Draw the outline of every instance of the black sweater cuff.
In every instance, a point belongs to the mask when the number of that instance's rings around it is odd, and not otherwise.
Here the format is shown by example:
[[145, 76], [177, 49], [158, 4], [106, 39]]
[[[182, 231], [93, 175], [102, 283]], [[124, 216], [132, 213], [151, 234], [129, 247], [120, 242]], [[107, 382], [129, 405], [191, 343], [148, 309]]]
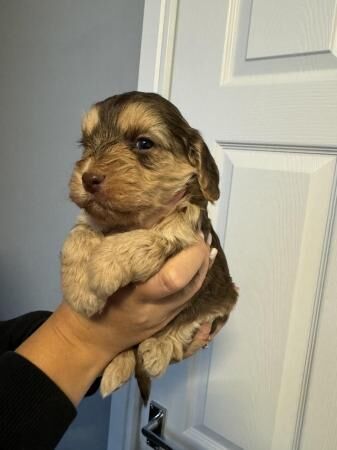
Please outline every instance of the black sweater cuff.
[[47, 450], [55, 448], [57, 444], [76, 415], [76, 410], [74, 406], [62, 390], [37, 367], [23, 357], [14, 352], [7, 352], [0, 357], [0, 450]]
[[[0, 355], [8, 351], [13, 351], [48, 319], [52, 313], [48, 311], [34, 311], [7, 321], [0, 321]], [[85, 395], [85, 397], [95, 394], [100, 385], [101, 377], [98, 377]]]

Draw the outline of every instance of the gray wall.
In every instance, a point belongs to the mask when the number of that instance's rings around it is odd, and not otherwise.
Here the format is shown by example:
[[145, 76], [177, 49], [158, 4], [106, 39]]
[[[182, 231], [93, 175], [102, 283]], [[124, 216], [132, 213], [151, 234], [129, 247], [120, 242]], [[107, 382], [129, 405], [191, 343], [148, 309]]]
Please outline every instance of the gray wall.
[[[0, 279], [1, 287], [0, 318], [5, 319], [36, 309], [54, 309], [60, 299], [58, 254], [64, 238], [74, 221], [77, 210], [68, 200], [67, 184], [73, 163], [81, 154], [75, 143], [80, 136], [80, 117], [90, 104], [118, 92], [136, 89], [137, 81], [143, 9], [143, 0], [10, 0], [0, 0], [0, 105], [1, 161], [0, 194], [1, 215], [0, 224]], [[106, 448], [110, 402], [95, 397], [82, 403], [77, 419], [58, 449], [102, 450]]]

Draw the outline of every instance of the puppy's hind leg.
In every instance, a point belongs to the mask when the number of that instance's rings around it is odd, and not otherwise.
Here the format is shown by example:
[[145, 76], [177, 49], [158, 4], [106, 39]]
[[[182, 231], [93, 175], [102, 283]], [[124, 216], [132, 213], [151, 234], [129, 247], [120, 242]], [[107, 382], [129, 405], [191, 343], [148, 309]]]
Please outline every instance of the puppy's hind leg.
[[144, 370], [152, 377], [160, 376], [164, 373], [171, 362], [178, 362], [184, 359], [186, 350], [192, 342], [195, 335], [203, 322], [201, 321], [194, 321], [188, 324], [181, 325], [175, 328], [171, 326], [164, 331], [159, 333], [158, 337], [153, 337], [146, 340], [141, 343], [138, 348], [138, 357], [142, 362]]
[[105, 397], [110, 394], [114, 391], [118, 389], [123, 384], [129, 380], [135, 371], [136, 362], [135, 351], [133, 350], [128, 350], [121, 353], [114, 358], [106, 368], [103, 374], [100, 389], [102, 396]]
[[152, 377], [156, 377], [162, 375], [166, 370], [172, 358], [173, 353], [174, 349], [172, 340], [168, 337], [161, 337], [157, 338], [153, 337], [148, 339], [147, 339], [140, 344], [138, 348], [138, 358], [142, 365], [144, 370], [148, 375]]

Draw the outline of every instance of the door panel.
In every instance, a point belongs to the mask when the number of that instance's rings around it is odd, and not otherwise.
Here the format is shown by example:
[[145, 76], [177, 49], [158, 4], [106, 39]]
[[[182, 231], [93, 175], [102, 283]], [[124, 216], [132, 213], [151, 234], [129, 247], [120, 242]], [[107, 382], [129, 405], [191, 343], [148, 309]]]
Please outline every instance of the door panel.
[[[335, 53], [335, 0], [286, 1], [281, 3], [274, 0], [180, 0], [162, 1], [148, 0], [145, 5], [144, 34], [141, 56], [139, 90], [159, 91], [179, 107], [191, 125], [201, 130], [215, 157], [221, 174], [221, 196], [216, 206], [209, 208], [212, 220], [223, 244], [234, 280], [240, 287], [239, 302], [228, 323], [209, 350], [205, 350], [184, 363], [171, 367], [166, 375], [153, 383], [152, 398], [168, 409], [166, 435], [180, 447], [188, 449], [311, 450], [323, 442], [326, 450], [333, 450], [337, 441], [336, 428], [337, 404], [334, 383], [336, 372], [335, 355], [337, 332], [328, 322], [336, 323], [337, 313], [335, 303], [337, 288], [333, 275], [337, 269], [331, 242], [335, 221], [337, 133], [337, 69]], [[322, 386], [321, 375], [326, 374], [329, 385]], [[146, 424], [148, 412], [144, 410], [141, 421]], [[331, 432], [323, 439], [325, 428]], [[326, 401], [330, 410], [323, 408]]]
[[[336, 68], [335, 5], [335, 0], [324, 0], [320, 2], [316, 0], [296, 1], [288, 0], [280, 2], [276, 0], [229, 0], [226, 19], [224, 42], [223, 69], [221, 77], [222, 83], [243, 84], [264, 84], [268, 83], [334, 79], [334, 74], [328, 70]], [[251, 75], [260, 75], [253, 79]]]
[[[331, 450], [337, 448], [337, 360], [336, 356], [337, 342], [336, 324], [337, 310], [337, 303], [336, 299], [337, 287], [337, 222], [332, 230], [330, 255], [327, 268], [327, 272], [325, 282], [322, 288], [324, 291], [324, 300], [322, 303], [318, 329], [317, 330], [317, 339], [312, 364], [312, 368], [308, 385], [308, 394], [306, 400], [303, 422], [302, 439], [298, 441], [300, 450], [315, 450], [319, 448], [322, 450]], [[333, 207], [336, 209], [336, 202]]]
[[[286, 423], [291, 413], [295, 417], [301, 390], [303, 359], [306, 353], [320, 266], [320, 257], [323, 251], [326, 223], [333, 184], [335, 157], [320, 155], [308, 157], [304, 154], [280, 152], [242, 150], [238, 149], [226, 150], [226, 156], [233, 169], [225, 241], [225, 247], [235, 279], [240, 280], [240, 300], [226, 331], [214, 342], [207, 387], [204, 424], [213, 431], [242, 448], [255, 448], [261, 450], [270, 450], [277, 420]], [[286, 417], [277, 414], [281, 391], [292, 388], [292, 399], [288, 399]], [[315, 235], [315, 244], [310, 243]], [[301, 335], [307, 338], [301, 341]]]
[[284, 0], [280, 2], [276, 0], [253, 0], [252, 3], [247, 52], [247, 59], [270, 58], [285, 56], [308, 55], [307, 54], [329, 52], [331, 49], [331, 38], [334, 25], [334, 16], [335, 0], [324, 0], [322, 3], [315, 0], [308, 0], [299, 2], [295, 2], [291, 0]]

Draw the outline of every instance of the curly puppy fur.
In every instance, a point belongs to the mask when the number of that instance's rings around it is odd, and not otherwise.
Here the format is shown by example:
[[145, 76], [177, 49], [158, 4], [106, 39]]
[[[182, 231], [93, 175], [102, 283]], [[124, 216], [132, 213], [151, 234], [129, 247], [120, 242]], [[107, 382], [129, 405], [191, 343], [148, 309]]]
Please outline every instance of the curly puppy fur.
[[133, 282], [145, 281], [159, 270], [169, 257], [196, 242], [200, 229], [207, 235], [212, 232], [214, 246], [218, 249], [218, 255], [200, 291], [189, 301], [184, 310], [164, 329], [135, 348], [119, 354], [104, 371], [100, 392], [105, 396], [118, 388], [135, 373], [144, 401], [149, 397], [150, 377], [162, 375], [170, 363], [180, 361], [202, 322], [211, 321], [214, 327], [226, 321], [237, 300], [237, 291], [230, 276], [225, 256], [207, 215], [207, 203], [219, 198], [219, 174], [215, 163], [199, 132], [191, 128], [175, 106], [159, 95], [153, 93], [131, 92], [111, 97], [94, 105], [82, 119], [82, 158], [76, 163], [70, 182], [70, 198], [83, 210], [62, 248], [62, 283], [64, 298], [78, 311], [87, 316], [91, 316], [102, 311], [109, 296], [121, 287]]

